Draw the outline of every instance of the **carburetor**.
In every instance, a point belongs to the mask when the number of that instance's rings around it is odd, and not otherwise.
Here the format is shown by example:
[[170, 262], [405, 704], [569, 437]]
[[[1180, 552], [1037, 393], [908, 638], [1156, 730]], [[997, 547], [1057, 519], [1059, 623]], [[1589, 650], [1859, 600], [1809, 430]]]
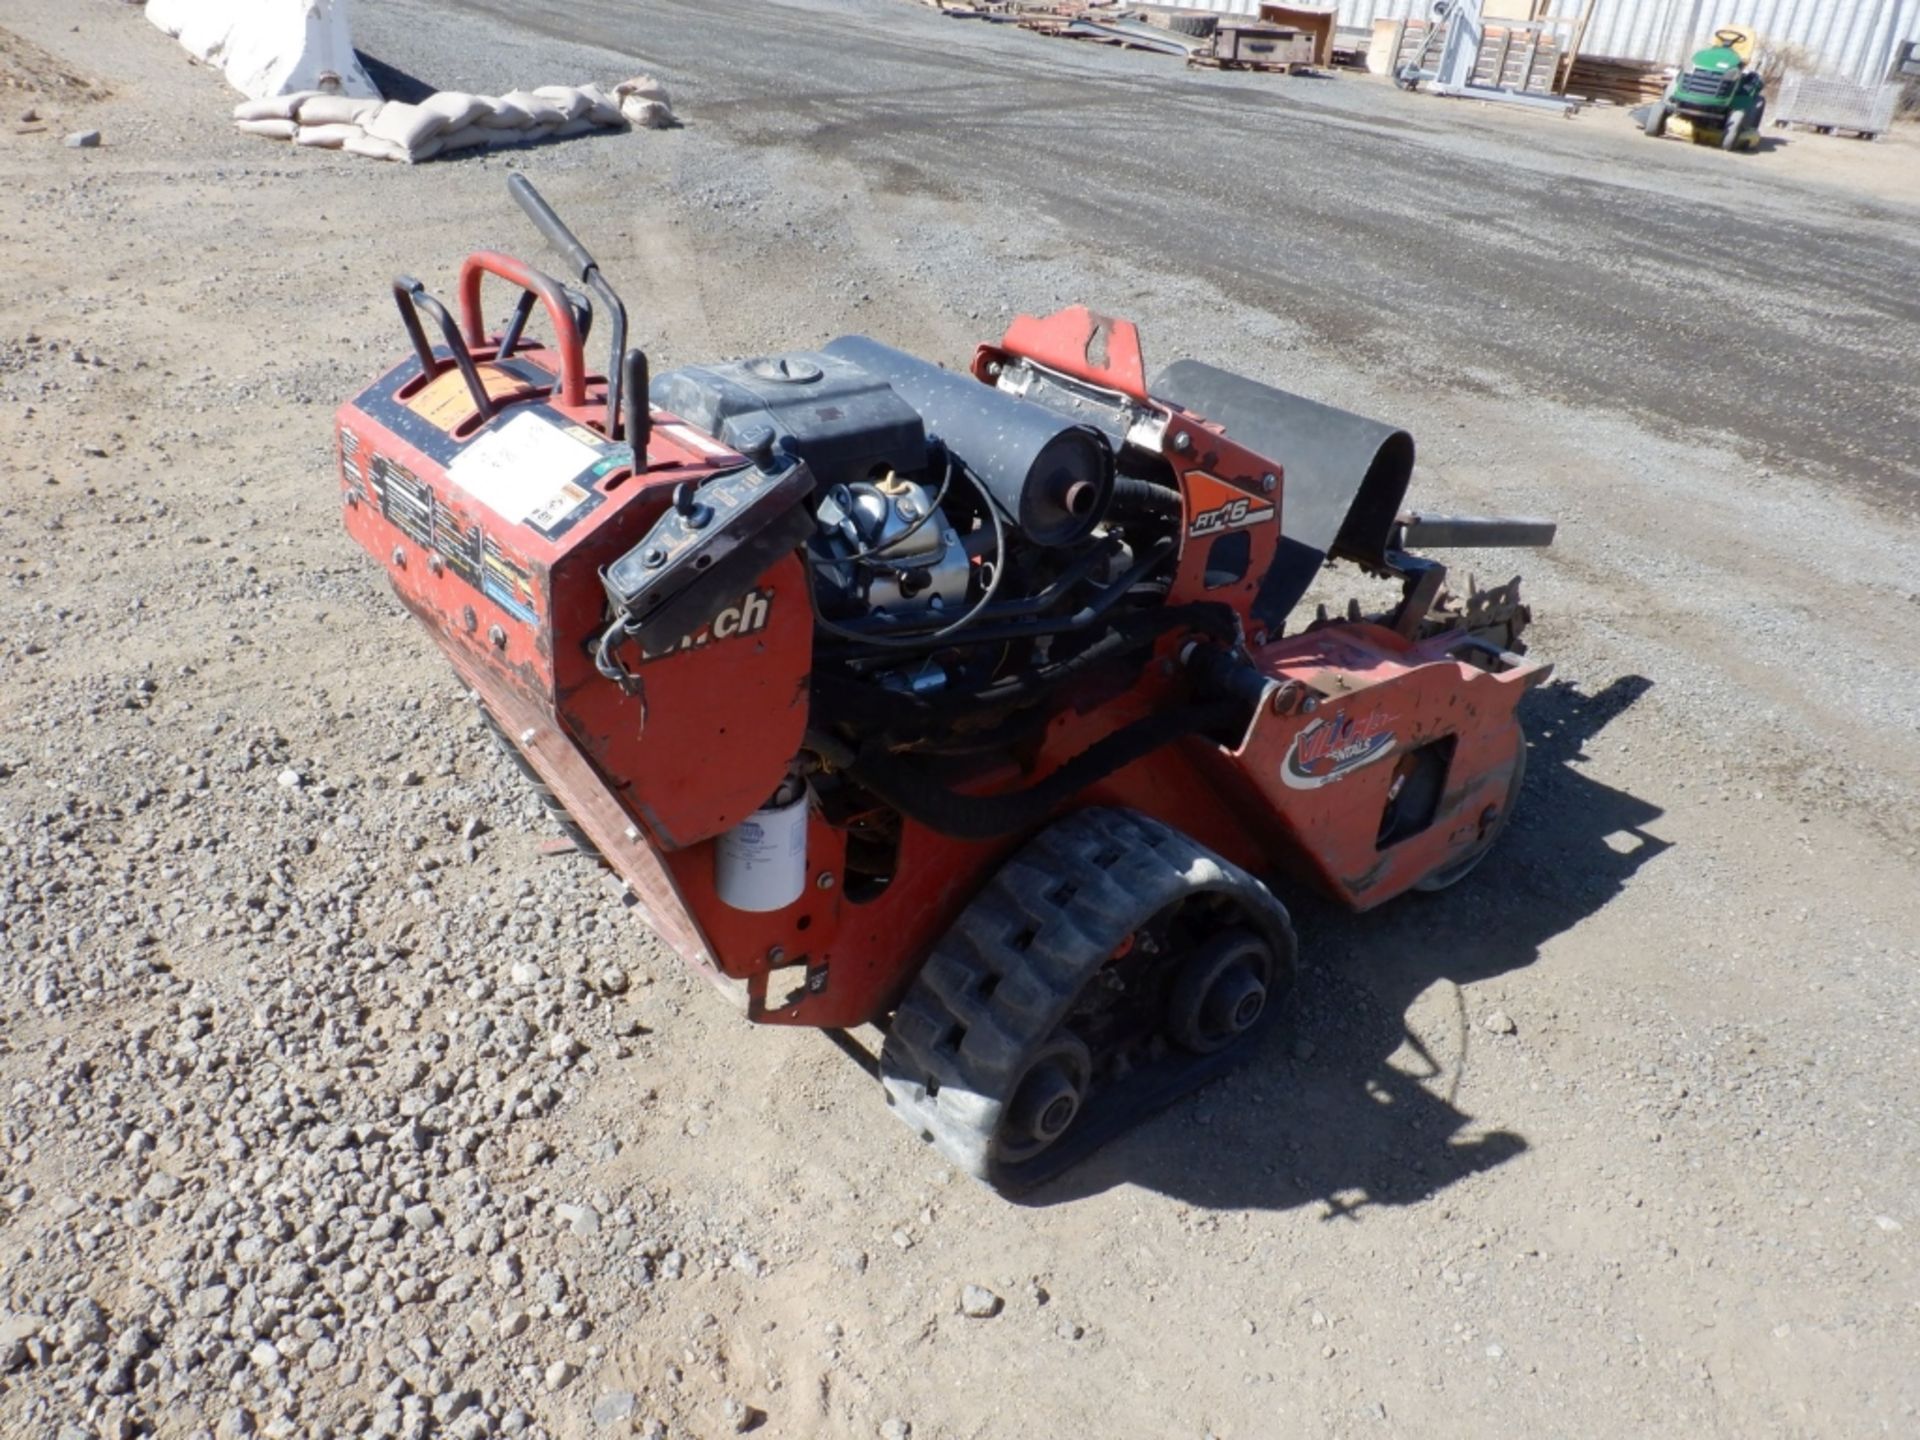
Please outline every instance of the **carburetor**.
[[837, 592], [834, 609], [842, 614], [925, 610], [950, 611], [967, 602], [972, 567], [962, 539], [925, 485], [891, 471], [879, 479], [832, 486], [816, 508], [817, 531], [815, 541], [820, 576]]

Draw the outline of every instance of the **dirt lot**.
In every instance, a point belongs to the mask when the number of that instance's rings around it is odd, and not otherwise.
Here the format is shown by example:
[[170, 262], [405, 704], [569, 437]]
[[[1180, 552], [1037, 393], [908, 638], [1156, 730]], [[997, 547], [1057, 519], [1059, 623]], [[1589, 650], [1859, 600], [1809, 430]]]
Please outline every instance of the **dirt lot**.
[[[241, 137], [220, 122], [233, 97], [125, 5], [13, 0], [0, 33], [0, 433], [5, 583], [0, 620], [0, 1435], [597, 1435], [902, 1437], [1846, 1436], [1920, 1434], [1920, 1057], [1920, 679], [1920, 313], [1915, 148], [1800, 137], [1759, 158], [1643, 141], [1616, 115], [1553, 123], [1400, 94], [1375, 81], [1230, 78], [957, 22], [890, 0], [566, 5], [363, 3], [362, 41], [388, 84], [476, 88], [661, 74], [688, 126], [408, 170]], [[950, 1176], [819, 1036], [755, 1031], [679, 970], [584, 863], [540, 858], [538, 812], [484, 740], [467, 700], [338, 524], [329, 413], [403, 346], [383, 286], [402, 269], [443, 287], [469, 248], [536, 249], [503, 190], [512, 169], [533, 173], [623, 286], [657, 365], [868, 332], [952, 363], [1014, 313], [1080, 300], [1140, 320], [1154, 361], [1188, 353], [1409, 425], [1421, 442], [1423, 504], [1556, 514], [1560, 546], [1523, 563], [1555, 681], [1533, 699], [1528, 794], [1501, 851], [1456, 892], [1356, 919], [1291, 893], [1311, 969], [1299, 1034], [1019, 1207]], [[960, 1313], [968, 1284], [1005, 1302], [990, 1319]]]

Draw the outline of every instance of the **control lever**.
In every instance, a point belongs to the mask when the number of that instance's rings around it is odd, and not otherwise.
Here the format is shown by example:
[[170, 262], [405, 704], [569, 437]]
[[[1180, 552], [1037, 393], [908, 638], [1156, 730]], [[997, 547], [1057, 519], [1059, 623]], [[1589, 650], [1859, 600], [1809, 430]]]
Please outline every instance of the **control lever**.
[[[600, 271], [596, 261], [524, 175], [515, 174], [508, 181], [509, 192], [552, 248], [564, 259], [575, 280], [586, 287], [603, 303], [610, 317], [610, 354], [607, 379], [608, 386], [604, 428], [609, 440], [617, 437], [622, 416], [621, 398], [626, 358], [627, 315], [623, 302]], [[636, 465], [644, 464], [641, 447], [635, 446]]]
[[623, 640], [637, 640], [645, 652], [661, 653], [682, 637], [697, 633], [783, 554], [794, 550], [810, 536], [815, 524], [804, 503], [816, 487], [813, 473], [804, 462], [783, 456], [709, 477], [704, 483], [682, 482], [674, 488], [672, 504], [636, 546], [602, 570], [602, 582], [615, 619], [601, 638], [598, 658], [601, 672], [626, 684], [625, 673], [611, 652]]
[[711, 507], [698, 501], [696, 497], [700, 487], [700, 482], [684, 481], [676, 486], [673, 495], [674, 509], [689, 529], [698, 531], [705, 528], [713, 519], [713, 511]]

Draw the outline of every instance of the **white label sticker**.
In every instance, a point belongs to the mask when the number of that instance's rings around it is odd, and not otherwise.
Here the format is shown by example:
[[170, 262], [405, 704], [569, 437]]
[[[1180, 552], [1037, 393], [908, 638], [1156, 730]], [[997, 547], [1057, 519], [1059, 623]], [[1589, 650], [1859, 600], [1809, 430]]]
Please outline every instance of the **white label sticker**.
[[590, 498], [587, 491], [572, 483], [567, 483], [557, 488], [544, 503], [529, 514], [525, 522], [544, 531], [551, 531], [562, 523]]
[[657, 428], [683, 445], [709, 456], [731, 455], [733, 451], [687, 425], [668, 423]]
[[519, 525], [535, 515], [563, 515], [585, 496], [573, 482], [600, 460], [600, 452], [538, 414], [526, 412], [476, 441], [449, 467], [448, 476], [465, 491], [508, 521]]

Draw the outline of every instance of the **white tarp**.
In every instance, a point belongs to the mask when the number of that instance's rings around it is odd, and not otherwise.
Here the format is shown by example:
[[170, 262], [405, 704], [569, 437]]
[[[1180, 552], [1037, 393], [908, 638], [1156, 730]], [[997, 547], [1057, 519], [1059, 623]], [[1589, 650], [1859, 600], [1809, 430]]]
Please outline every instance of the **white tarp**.
[[191, 53], [221, 68], [234, 88], [253, 99], [316, 91], [353, 97], [378, 98], [379, 92], [356, 57], [350, 34], [350, 0], [147, 0], [147, 15], [158, 27], [181, 42]]

